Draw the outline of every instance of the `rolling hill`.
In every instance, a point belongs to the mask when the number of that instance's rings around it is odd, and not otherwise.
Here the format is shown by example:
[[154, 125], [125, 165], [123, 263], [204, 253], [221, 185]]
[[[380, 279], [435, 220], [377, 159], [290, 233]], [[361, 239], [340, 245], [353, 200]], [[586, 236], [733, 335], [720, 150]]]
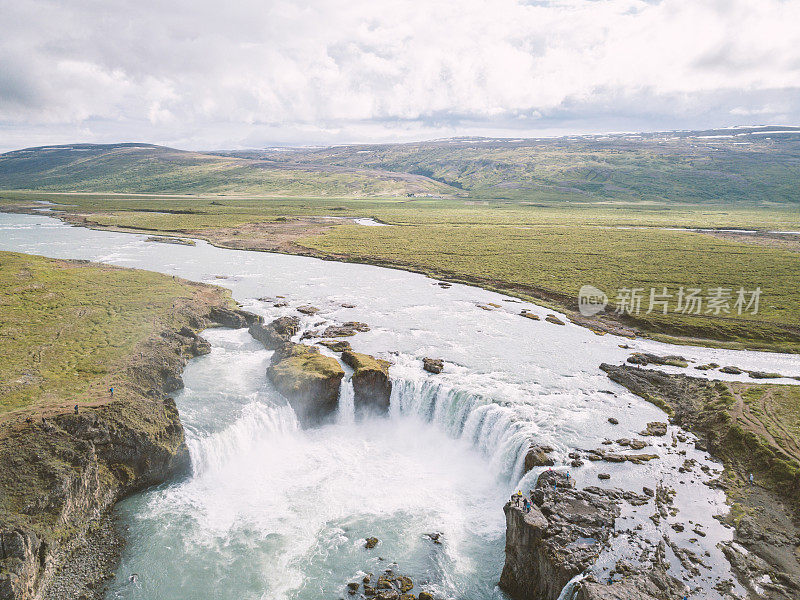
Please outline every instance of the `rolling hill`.
[[324, 197], [438, 195], [448, 195], [459, 190], [420, 175], [356, 167], [321, 165], [290, 165], [249, 158], [230, 157], [186, 151], [146, 144], [113, 144], [109, 145], [75, 144], [24, 149], [0, 155], [0, 189], [53, 191], [194, 194], [201, 193], [233, 193], [269, 196], [320, 196]]
[[705, 203], [711, 202], [768, 203], [800, 202], [800, 127], [751, 127], [701, 131], [640, 134], [596, 135], [516, 140], [480, 138], [461, 138], [406, 144], [360, 145], [313, 149], [278, 149], [232, 153], [227, 155], [267, 160], [277, 164], [337, 166], [355, 168], [371, 168], [422, 175], [467, 192], [474, 197], [526, 201], [639, 201]]
[[460, 138], [405, 144], [354, 145], [317, 148], [277, 148], [241, 151], [199, 153], [146, 144], [72, 145], [29, 148], [0, 155], [0, 189], [21, 190], [136, 193], [145, 194], [244, 194], [268, 197], [456, 197], [517, 202], [605, 202], [786, 205], [800, 202], [800, 127], [753, 127], [700, 131], [639, 134], [596, 135], [529, 139]]

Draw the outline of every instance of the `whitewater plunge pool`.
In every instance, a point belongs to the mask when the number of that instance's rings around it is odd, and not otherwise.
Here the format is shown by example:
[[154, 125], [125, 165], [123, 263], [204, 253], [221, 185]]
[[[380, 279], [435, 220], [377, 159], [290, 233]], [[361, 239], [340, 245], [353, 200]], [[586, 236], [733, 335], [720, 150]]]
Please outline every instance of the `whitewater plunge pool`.
[[[605, 438], [635, 437], [647, 422], [666, 418], [658, 409], [611, 383], [597, 367], [602, 362], [622, 363], [633, 350], [685, 355], [689, 359], [800, 376], [800, 359], [786, 355], [679, 347], [596, 335], [572, 324], [561, 326], [519, 317], [523, 308], [545, 317], [547, 310], [491, 292], [459, 285], [444, 289], [425, 276], [375, 267], [322, 261], [304, 257], [218, 249], [200, 241], [195, 247], [145, 242], [146, 236], [77, 229], [45, 216], [0, 214], [0, 249], [57, 257], [85, 259], [152, 270], [229, 287], [244, 307], [270, 319], [296, 312], [296, 306], [309, 303], [321, 309], [315, 317], [302, 317], [306, 328], [322, 322], [364, 321], [372, 330], [350, 339], [354, 349], [389, 359], [394, 388], [390, 416], [356, 421], [345, 401], [335, 424], [312, 430], [300, 430], [291, 410], [264, 377], [270, 355], [243, 330], [212, 329], [203, 334], [212, 344], [212, 354], [192, 360], [184, 373], [185, 389], [176, 395], [195, 469], [191, 478], [128, 498], [117, 506], [117, 515], [129, 542], [107, 599], [313, 599], [346, 597], [345, 583], [390, 567], [437, 596], [472, 600], [503, 598], [496, 586], [503, 563], [504, 531], [503, 504], [514, 488], [531, 488], [535, 472], [521, 479], [521, 463], [530, 440], [553, 446], [560, 465], [572, 449], [598, 448]], [[717, 544], [733, 535], [712, 517], [726, 511], [723, 494], [704, 485], [720, 468], [695, 448], [690, 437], [673, 449], [666, 438], [649, 449], [662, 457], [643, 465], [591, 463], [570, 471], [579, 485], [602, 485], [637, 491], [661, 482], [676, 489], [678, 515], [656, 526], [648, 518], [654, 507], [625, 507], [617, 529], [642, 528], [636, 541], [621, 534], [597, 566], [601, 570], [621, 556], [634, 562], [643, 541], [657, 543], [664, 535], [704, 556], [702, 574], [688, 579], [696, 598], [719, 598], [713, 584], [732, 576]], [[444, 374], [432, 377], [421, 369], [422, 356], [443, 357], [448, 364]], [[707, 536], [695, 542], [668, 527], [676, 521], [702, 527]], [[681, 475], [677, 469], [686, 458], [694, 458], [711, 469]], [[674, 576], [684, 577], [680, 561], [668, 550]], [[382, 540], [372, 551], [363, 547], [368, 535]], [[258, 298], [285, 296], [286, 307]], [[428, 533], [441, 533], [441, 545], [433, 544]], [[612, 474], [608, 483], [597, 480], [599, 471]]]

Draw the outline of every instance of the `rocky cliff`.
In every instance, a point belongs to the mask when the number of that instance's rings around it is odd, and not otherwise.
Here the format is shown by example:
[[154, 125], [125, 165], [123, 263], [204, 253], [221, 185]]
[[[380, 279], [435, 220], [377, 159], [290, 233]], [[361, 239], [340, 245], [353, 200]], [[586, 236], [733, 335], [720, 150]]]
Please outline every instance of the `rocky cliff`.
[[168, 394], [183, 386], [180, 375], [188, 357], [208, 352], [210, 345], [196, 334], [215, 320], [229, 325], [244, 326], [256, 316], [219, 306], [205, 314], [179, 315], [186, 325], [151, 337], [141, 345], [139, 354], [118, 376], [114, 398], [100, 405], [83, 407], [76, 414], [71, 407], [53, 407], [36, 418], [21, 416], [7, 420], [0, 429], [0, 462], [3, 466], [0, 492], [0, 600], [33, 600], [68, 597], [102, 598], [102, 583], [111, 573], [84, 568], [69, 578], [70, 572], [79, 568], [76, 556], [99, 553], [97, 535], [115, 502], [133, 492], [187, 473], [191, 464], [176, 404]]
[[506, 557], [499, 586], [515, 600], [556, 600], [564, 586], [575, 576], [593, 564], [613, 531], [615, 519], [619, 514], [617, 503], [603, 490], [596, 488], [577, 490], [566, 476], [556, 471], [546, 471], [539, 476], [533, 495], [534, 501], [530, 512], [525, 513], [521, 505], [510, 502], [504, 507], [507, 525], [506, 534]]
[[318, 349], [307, 345], [289, 342], [275, 350], [267, 371], [267, 375], [277, 389], [289, 402], [297, 415], [299, 422], [305, 426], [313, 426], [321, 424], [331, 419], [338, 408], [339, 390], [344, 371], [336, 358], [320, 354]]
[[342, 361], [354, 369], [352, 380], [354, 391], [354, 402], [356, 411], [362, 412], [366, 411], [370, 412], [385, 413], [389, 408], [392, 386], [388, 371], [389, 364], [386, 360], [377, 359], [372, 356], [347, 350], [342, 353]]

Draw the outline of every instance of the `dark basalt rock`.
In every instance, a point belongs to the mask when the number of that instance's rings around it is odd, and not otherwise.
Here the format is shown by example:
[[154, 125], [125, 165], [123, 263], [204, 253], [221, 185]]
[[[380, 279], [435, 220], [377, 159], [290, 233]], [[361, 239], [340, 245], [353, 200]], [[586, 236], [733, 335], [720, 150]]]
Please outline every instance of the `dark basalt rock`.
[[350, 337], [355, 335], [360, 332], [368, 332], [370, 329], [367, 324], [359, 322], [347, 322], [341, 325], [332, 325], [327, 327], [322, 333], [320, 337], [330, 338], [339, 337]]
[[537, 467], [546, 466], [552, 466], [556, 463], [553, 458], [549, 456], [549, 453], [553, 452], [553, 448], [549, 446], [535, 444], [531, 444], [525, 456], [524, 463], [524, 474]]
[[506, 558], [499, 586], [515, 600], [556, 600], [562, 589], [570, 579], [594, 563], [613, 531], [615, 519], [621, 511], [610, 493], [595, 487], [577, 491], [572, 481], [564, 474], [554, 471], [546, 471], [540, 475], [533, 493], [533, 505], [529, 513], [524, 513], [522, 508], [510, 502], [504, 507], [507, 522], [506, 539]]
[[520, 312], [520, 316], [522, 316], [532, 320], [539, 321], [540, 319], [539, 315], [535, 313], [528, 312], [528, 309], [524, 309]]
[[352, 380], [354, 391], [354, 403], [356, 411], [362, 412], [366, 411], [384, 413], [389, 408], [392, 385], [388, 371], [389, 364], [386, 360], [377, 359], [369, 355], [345, 350], [342, 354], [342, 361], [354, 369]]
[[299, 331], [300, 323], [299, 318], [291, 316], [286, 316], [274, 320], [268, 324], [258, 323], [252, 324], [249, 328], [249, 333], [269, 350], [273, 350], [289, 342], [294, 335]]
[[577, 584], [576, 600], [676, 600], [685, 597], [686, 585], [669, 575], [664, 568], [656, 561], [653, 565], [645, 570], [632, 570], [626, 571], [622, 579], [618, 581], [599, 583], [592, 576]]
[[444, 361], [441, 359], [435, 359], [425, 357], [427, 358], [423, 358], [423, 368], [424, 370], [434, 374], [439, 374], [443, 371], [444, 365]]
[[247, 311], [235, 309], [231, 309], [222, 307], [213, 307], [210, 311], [209, 318], [213, 321], [225, 327], [236, 329], [250, 326], [255, 323], [263, 323], [263, 317]]
[[676, 355], [671, 355], [661, 356], [649, 353], [633, 353], [627, 360], [628, 363], [644, 366], [650, 364], [673, 366], [683, 368], [688, 367], [688, 362], [684, 357]]
[[646, 430], [640, 432], [640, 435], [647, 436], [655, 436], [660, 437], [666, 435], [667, 431], [668, 424], [663, 422], [651, 422], [647, 424]]
[[289, 402], [303, 425], [319, 425], [329, 420], [338, 408], [339, 386], [345, 372], [335, 358], [320, 354], [317, 348], [290, 342], [276, 349], [266, 374], [278, 390]]
[[561, 320], [561, 319], [554, 315], [550, 314], [548, 314], [545, 318], [546, 321], [551, 323], [554, 324], [561, 325], [565, 325], [564, 321]]

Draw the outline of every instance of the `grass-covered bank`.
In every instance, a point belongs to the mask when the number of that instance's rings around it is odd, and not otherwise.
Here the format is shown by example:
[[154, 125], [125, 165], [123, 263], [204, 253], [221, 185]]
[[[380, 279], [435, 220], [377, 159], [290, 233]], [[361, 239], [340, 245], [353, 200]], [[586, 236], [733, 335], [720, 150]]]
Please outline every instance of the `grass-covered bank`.
[[155, 273], [75, 261], [62, 261], [20, 254], [3, 252], [0, 256], [0, 338], [4, 359], [0, 364], [0, 411], [5, 412], [23, 408], [47, 410], [55, 406], [105, 402], [109, 399], [109, 389], [114, 386], [117, 398], [123, 398], [127, 392], [126, 383], [119, 375], [142, 352], [137, 347], [156, 331], [179, 329], [189, 324], [190, 314], [207, 312], [207, 307], [226, 301], [223, 290]]
[[0, 256], [0, 333], [4, 357], [0, 369], [0, 543], [0, 600], [67, 597], [102, 598], [102, 582], [111, 574], [119, 547], [106, 516], [117, 498], [185, 471], [190, 462], [177, 409], [169, 394], [181, 386], [180, 374], [188, 357], [207, 351], [208, 346], [196, 333], [210, 324], [213, 311], [233, 316], [229, 291], [149, 272], [3, 252]]
[[[621, 288], [643, 288], [645, 297], [640, 314], [620, 318], [607, 310], [604, 317], [608, 323], [632, 328], [645, 335], [666, 341], [790, 352], [800, 352], [800, 254], [793, 249], [800, 237], [786, 234], [777, 247], [769, 231], [800, 230], [800, 212], [788, 206], [763, 205], [636, 203], [527, 204], [504, 201], [475, 202], [462, 199], [278, 199], [220, 196], [189, 197], [2, 192], [0, 206], [10, 210], [32, 210], [42, 200], [60, 203], [57, 214], [67, 221], [93, 227], [199, 237], [223, 247], [295, 253], [402, 268], [493, 289], [569, 311], [577, 309], [577, 292], [583, 284], [593, 285], [605, 291], [613, 305]], [[731, 302], [729, 314], [646, 313], [649, 290], [665, 288], [675, 295], [680, 287], [762, 289], [758, 314], [738, 314]], [[698, 233], [687, 228], [755, 229], [741, 241], [735, 234]], [[366, 227], [348, 219], [371, 216], [392, 227]]]

